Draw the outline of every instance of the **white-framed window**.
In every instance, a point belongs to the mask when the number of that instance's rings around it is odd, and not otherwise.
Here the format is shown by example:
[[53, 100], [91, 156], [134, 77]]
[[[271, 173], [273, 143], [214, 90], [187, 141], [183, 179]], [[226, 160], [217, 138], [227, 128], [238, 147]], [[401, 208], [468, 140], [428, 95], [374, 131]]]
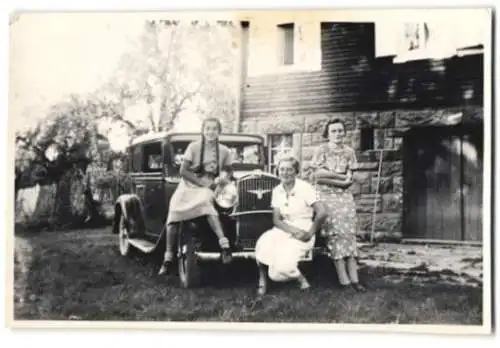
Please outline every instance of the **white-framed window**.
[[268, 152], [269, 168], [272, 173], [274, 173], [277, 165], [277, 160], [282, 156], [289, 153], [293, 152], [293, 133], [286, 133], [284, 134], [268, 134]]
[[279, 35], [278, 38], [278, 57], [279, 65], [293, 65], [295, 61], [294, 51], [295, 49], [295, 27], [294, 23], [286, 23], [284, 24], [280, 24], [277, 26]]
[[412, 22], [410, 23], [404, 23], [404, 34], [403, 47], [404, 51], [409, 51], [422, 50], [426, 48], [428, 44], [429, 40], [429, 27], [427, 23], [423, 22]]
[[395, 63], [404, 63], [410, 61], [429, 59], [445, 59], [454, 56], [457, 52], [457, 48], [452, 35], [450, 28], [439, 23], [419, 22], [404, 22], [399, 33], [399, 44], [397, 54], [393, 61]]
[[154, 143], [147, 144], [143, 146], [143, 161], [142, 172], [161, 172], [163, 166], [162, 151], [162, 146], [161, 142], [156, 142]]
[[263, 20], [251, 21], [248, 34], [248, 70], [247, 77], [253, 77], [271, 75], [278, 75], [296, 72], [316, 72], [321, 71], [322, 67], [321, 22], [312, 19], [308, 20], [297, 20], [292, 21], [273, 21]]

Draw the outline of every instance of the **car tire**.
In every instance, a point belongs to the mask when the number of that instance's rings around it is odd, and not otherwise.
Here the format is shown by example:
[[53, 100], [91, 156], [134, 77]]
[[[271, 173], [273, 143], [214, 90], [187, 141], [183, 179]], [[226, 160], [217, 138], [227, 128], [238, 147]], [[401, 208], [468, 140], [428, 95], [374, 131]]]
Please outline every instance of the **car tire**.
[[118, 243], [119, 251], [121, 256], [130, 256], [130, 255], [132, 251], [132, 246], [129, 241], [129, 236], [127, 231], [125, 218], [123, 214], [120, 215], [118, 230]]
[[181, 223], [179, 226], [180, 232], [177, 239], [177, 250], [178, 256], [177, 260], [178, 264], [178, 273], [181, 287], [186, 288], [193, 288], [199, 286], [201, 282], [201, 275], [200, 266], [196, 254], [196, 245], [193, 233], [186, 225]]

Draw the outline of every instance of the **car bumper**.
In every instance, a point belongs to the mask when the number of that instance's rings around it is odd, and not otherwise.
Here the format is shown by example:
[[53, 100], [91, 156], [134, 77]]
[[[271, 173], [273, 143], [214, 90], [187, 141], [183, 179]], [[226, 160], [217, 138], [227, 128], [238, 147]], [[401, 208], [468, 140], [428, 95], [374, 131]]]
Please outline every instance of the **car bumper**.
[[[217, 252], [196, 252], [197, 258], [204, 261], [219, 260], [221, 257], [221, 253]], [[255, 251], [236, 251], [231, 253], [234, 259], [255, 259]], [[319, 250], [315, 250], [308, 253], [299, 261], [304, 262], [312, 261], [314, 254], [321, 253]]]
[[[196, 252], [196, 256], [200, 259], [205, 261], [214, 260], [219, 260], [221, 256], [221, 253], [217, 252]], [[235, 252], [232, 252], [232, 256], [233, 258], [242, 259], [255, 259], [255, 252], [253, 251], [239, 251]]]

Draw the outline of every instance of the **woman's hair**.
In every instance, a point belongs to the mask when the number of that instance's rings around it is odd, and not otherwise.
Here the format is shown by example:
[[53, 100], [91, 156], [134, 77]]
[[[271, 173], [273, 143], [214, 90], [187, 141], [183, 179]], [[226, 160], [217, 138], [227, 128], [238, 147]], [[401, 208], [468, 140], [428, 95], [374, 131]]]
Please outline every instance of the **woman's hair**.
[[[199, 166], [195, 171], [196, 173], [200, 174], [202, 173], [204, 168], [203, 166], [203, 162], [205, 146], [205, 139], [203, 134], [203, 130], [207, 122], [214, 122], [217, 124], [219, 135], [222, 131], [222, 125], [220, 120], [214, 117], [208, 117], [210, 118], [205, 118], [202, 123], [201, 130], [201, 146]], [[216, 171], [215, 175], [219, 175], [220, 170], [219, 165], [219, 159], [220, 155], [219, 150], [219, 142], [217, 138], [216, 145]]]
[[338, 123], [342, 125], [344, 130], [345, 131], [346, 131], [346, 127], [345, 123], [341, 120], [337, 118], [335, 118], [333, 119], [328, 121], [325, 126], [324, 129], [323, 134], [323, 138], [328, 139], [329, 135], [328, 129], [329, 131], [329, 126], [332, 124]]
[[291, 154], [287, 154], [279, 158], [276, 167], [276, 174], [278, 174], [280, 164], [285, 161], [292, 162], [292, 164], [295, 170], [296, 174], [299, 174], [300, 170], [300, 165], [299, 161], [295, 156]]
[[216, 123], [218, 128], [218, 132], [221, 133], [222, 131], [222, 125], [221, 121], [217, 118], [213, 117], [208, 117], [203, 120], [201, 128], [202, 134], [203, 132], [203, 130], [206, 124], [206, 123], [210, 122], [214, 122]]

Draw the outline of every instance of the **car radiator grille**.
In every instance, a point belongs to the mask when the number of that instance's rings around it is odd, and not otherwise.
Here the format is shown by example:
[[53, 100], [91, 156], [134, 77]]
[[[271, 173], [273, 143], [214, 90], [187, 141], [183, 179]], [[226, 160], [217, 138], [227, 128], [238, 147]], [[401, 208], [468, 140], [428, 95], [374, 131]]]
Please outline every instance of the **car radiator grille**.
[[265, 232], [273, 227], [272, 217], [272, 213], [264, 213], [260, 214], [239, 216], [238, 221], [237, 228], [238, 242], [239, 246], [245, 249], [254, 249], [257, 239]]
[[245, 249], [254, 249], [257, 240], [261, 234], [273, 227], [271, 201], [272, 195], [272, 191], [279, 183], [279, 179], [273, 176], [264, 174], [262, 175], [253, 175], [247, 178], [242, 178], [238, 183], [238, 203], [234, 212], [237, 214], [237, 230], [239, 245]]
[[258, 210], [271, 210], [270, 202], [271, 203], [272, 190], [279, 184], [279, 179], [273, 176], [261, 175], [257, 175], [242, 179], [238, 183], [238, 204], [236, 208], [236, 212], [246, 212]]

